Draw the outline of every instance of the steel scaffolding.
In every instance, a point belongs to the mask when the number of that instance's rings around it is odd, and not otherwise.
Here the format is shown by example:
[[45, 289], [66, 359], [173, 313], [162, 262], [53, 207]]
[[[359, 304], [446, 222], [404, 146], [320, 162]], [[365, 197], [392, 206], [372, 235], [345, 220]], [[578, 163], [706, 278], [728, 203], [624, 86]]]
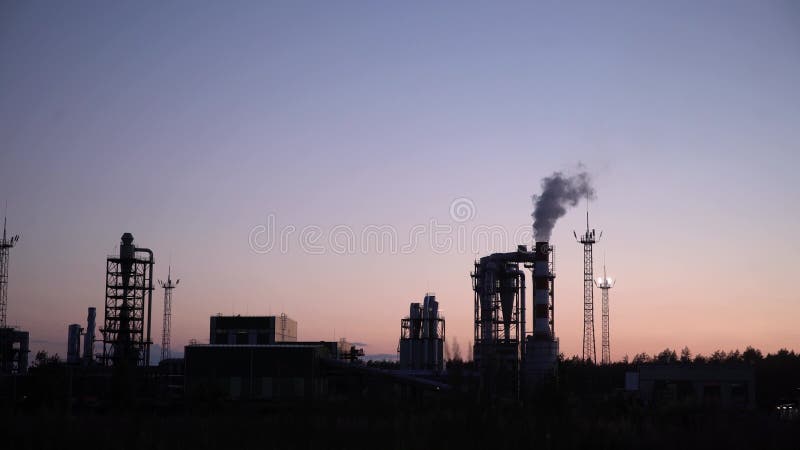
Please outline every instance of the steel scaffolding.
[[[125, 233], [122, 238], [119, 255], [108, 256], [107, 261], [105, 296], [105, 314], [104, 327], [100, 330], [103, 334], [103, 351], [100, 362], [105, 365], [113, 365], [126, 364], [130, 366], [149, 366], [150, 347], [151, 343], [150, 330], [153, 283], [152, 272], [154, 263], [152, 250], [133, 247], [133, 236], [129, 233]], [[147, 253], [147, 257], [140, 257], [137, 253]]]

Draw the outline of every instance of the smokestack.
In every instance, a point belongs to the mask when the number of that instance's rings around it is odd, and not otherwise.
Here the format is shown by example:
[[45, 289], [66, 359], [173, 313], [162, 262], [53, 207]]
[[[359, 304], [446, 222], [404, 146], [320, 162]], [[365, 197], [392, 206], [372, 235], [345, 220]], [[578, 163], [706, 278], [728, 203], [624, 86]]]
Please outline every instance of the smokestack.
[[87, 362], [91, 363], [94, 357], [95, 324], [96, 314], [96, 307], [88, 307], [87, 326], [84, 338], [83, 357]]
[[550, 339], [553, 335], [553, 331], [551, 327], [551, 319], [550, 300], [553, 275], [550, 268], [550, 256], [551, 248], [548, 242], [536, 242], [535, 246], [534, 267], [534, 338], [545, 338]]
[[554, 326], [554, 297], [553, 248], [547, 241], [539, 241], [535, 243], [533, 280], [534, 288], [534, 323], [533, 336], [526, 341], [525, 362], [525, 372], [526, 382], [532, 386], [544, 380], [552, 378], [556, 374], [559, 349], [559, 340], [555, 337]]
[[595, 194], [594, 189], [591, 185], [590, 175], [584, 170], [579, 173], [572, 175], [566, 175], [560, 172], [555, 172], [542, 180], [542, 194], [531, 196], [535, 207], [532, 215], [534, 222], [533, 226], [536, 242], [546, 242], [550, 240], [552, 231], [556, 221], [566, 213], [567, 207], [574, 207], [583, 198], [593, 199]]
[[67, 361], [68, 364], [78, 364], [80, 360], [80, 337], [82, 330], [79, 324], [71, 324], [68, 328], [68, 338]]

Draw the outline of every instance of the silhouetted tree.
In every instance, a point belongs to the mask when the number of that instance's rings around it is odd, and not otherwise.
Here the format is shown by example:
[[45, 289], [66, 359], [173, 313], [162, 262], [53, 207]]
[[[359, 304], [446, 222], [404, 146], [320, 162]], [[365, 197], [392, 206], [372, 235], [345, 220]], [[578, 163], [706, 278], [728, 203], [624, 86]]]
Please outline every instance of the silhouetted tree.
[[632, 361], [633, 364], [641, 364], [651, 362], [651, 357], [647, 353], [643, 352], [634, 356], [633, 360]]
[[45, 365], [48, 357], [47, 351], [41, 350], [36, 353], [34, 360], [34, 366], [39, 367], [41, 367]]
[[675, 351], [668, 348], [659, 353], [655, 358], [656, 362], [664, 364], [673, 363], [678, 361], [677, 355]]
[[452, 360], [455, 361], [459, 362], [463, 361], [461, 353], [459, 344], [458, 343], [457, 338], [454, 337], [452, 343], [452, 350], [451, 348]]
[[49, 356], [47, 352], [43, 350], [39, 350], [36, 354], [34, 361], [34, 367], [43, 367], [47, 366], [58, 365], [61, 361], [59, 356], [57, 353], [53, 356]]
[[686, 346], [681, 350], [680, 361], [682, 363], [690, 363], [692, 359], [692, 357], [690, 349]]
[[737, 349], [727, 353], [725, 361], [729, 363], [735, 363], [740, 362], [742, 361], [742, 357], [740, 351]]
[[720, 350], [715, 350], [709, 358], [709, 362], [714, 363], [720, 363], [725, 361], [727, 357], [727, 355], [724, 351]]
[[742, 361], [752, 364], [759, 362], [764, 358], [760, 350], [756, 349], [749, 345], [742, 354]]

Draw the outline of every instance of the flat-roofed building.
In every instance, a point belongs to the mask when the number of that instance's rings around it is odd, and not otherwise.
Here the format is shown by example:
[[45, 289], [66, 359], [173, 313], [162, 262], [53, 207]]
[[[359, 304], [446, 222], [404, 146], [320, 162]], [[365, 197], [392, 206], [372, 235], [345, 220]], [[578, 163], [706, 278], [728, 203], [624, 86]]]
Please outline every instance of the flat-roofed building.
[[29, 332], [7, 327], [5, 328], [0, 328], [0, 374], [25, 374], [28, 370]]
[[279, 316], [212, 316], [210, 320], [210, 331], [209, 344], [216, 345], [268, 345], [280, 342], [297, 342], [297, 322], [283, 314]]
[[320, 362], [323, 358], [337, 359], [337, 342], [302, 342], [265, 345], [191, 345], [185, 347], [185, 379], [186, 393], [190, 396], [207, 395], [233, 399], [284, 399], [315, 398], [325, 394], [327, 390], [326, 379], [321, 371]]
[[626, 384], [629, 390], [638, 390], [641, 399], [646, 403], [662, 403], [676, 401], [694, 400], [703, 404], [730, 407], [751, 408], [755, 407], [755, 384], [753, 367], [745, 364], [647, 364], [640, 366], [637, 379], [632, 375], [626, 375]]

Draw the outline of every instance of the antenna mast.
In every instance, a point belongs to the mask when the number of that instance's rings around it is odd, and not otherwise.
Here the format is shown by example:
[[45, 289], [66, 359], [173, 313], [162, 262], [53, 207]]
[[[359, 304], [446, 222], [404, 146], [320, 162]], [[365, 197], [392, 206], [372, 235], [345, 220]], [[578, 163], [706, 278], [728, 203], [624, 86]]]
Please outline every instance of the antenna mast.
[[161, 357], [162, 361], [170, 358], [170, 339], [171, 317], [172, 290], [179, 284], [179, 279], [173, 282], [171, 278], [171, 266], [168, 267], [168, 276], [166, 282], [161, 280], [158, 281], [160, 286], [164, 289], [164, 311], [162, 332]]
[[593, 297], [593, 289], [594, 285], [593, 274], [593, 258], [592, 253], [593, 245], [603, 236], [601, 231], [598, 237], [595, 230], [589, 228], [589, 223], [588, 204], [589, 200], [587, 195], [586, 228], [585, 233], [579, 236], [574, 232], [577, 241], [584, 245], [584, 319], [583, 342], [583, 361], [589, 361], [596, 362], [596, 356], [594, 326]]
[[615, 280], [607, 277], [606, 272], [605, 263], [604, 261], [603, 270], [603, 277], [597, 279], [596, 283], [598, 288], [600, 288], [602, 293], [602, 349], [601, 364], [611, 364], [610, 343], [609, 312], [609, 290], [614, 286]]
[[8, 273], [10, 249], [19, 241], [19, 235], [7, 236], [7, 232], [6, 227], [7, 219], [4, 213], [4, 223], [2, 239], [0, 241], [0, 328], [7, 328], [7, 295]]

